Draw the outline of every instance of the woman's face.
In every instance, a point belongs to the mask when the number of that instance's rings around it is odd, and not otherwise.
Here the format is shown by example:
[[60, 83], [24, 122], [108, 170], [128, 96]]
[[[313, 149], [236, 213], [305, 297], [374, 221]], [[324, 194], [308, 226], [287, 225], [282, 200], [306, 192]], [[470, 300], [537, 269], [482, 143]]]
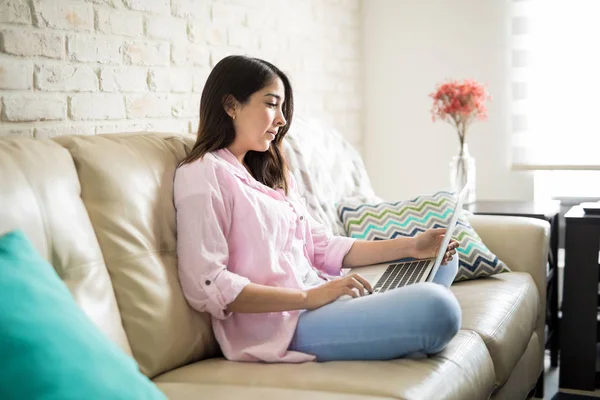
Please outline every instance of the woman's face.
[[229, 148], [238, 159], [242, 160], [247, 151], [251, 151], [264, 152], [268, 150], [271, 143], [275, 138], [280, 127], [284, 126], [286, 123], [282, 110], [282, 106], [285, 99], [285, 89], [283, 83], [280, 78], [275, 78], [269, 85], [251, 95], [246, 104], [237, 104], [235, 108], [229, 111], [230, 116], [235, 116], [233, 122], [236, 134], [234, 142]]

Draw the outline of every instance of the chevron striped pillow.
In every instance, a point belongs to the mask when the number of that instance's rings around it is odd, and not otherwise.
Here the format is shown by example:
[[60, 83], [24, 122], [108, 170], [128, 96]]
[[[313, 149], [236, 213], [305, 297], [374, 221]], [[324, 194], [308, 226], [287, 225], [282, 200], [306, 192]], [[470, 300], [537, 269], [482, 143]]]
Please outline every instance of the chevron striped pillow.
[[[449, 222], [455, 203], [455, 197], [454, 193], [442, 191], [428, 196], [420, 196], [411, 200], [395, 202], [385, 202], [377, 204], [356, 204], [350, 200], [338, 203], [337, 208], [338, 214], [345, 229], [347, 236], [358, 239], [373, 240], [391, 239], [400, 236], [413, 236], [430, 228], [446, 227]], [[485, 277], [511, 270], [488, 249], [472, 227], [463, 213], [459, 218], [453, 237], [459, 244], [458, 252], [459, 256], [459, 270], [454, 282]]]

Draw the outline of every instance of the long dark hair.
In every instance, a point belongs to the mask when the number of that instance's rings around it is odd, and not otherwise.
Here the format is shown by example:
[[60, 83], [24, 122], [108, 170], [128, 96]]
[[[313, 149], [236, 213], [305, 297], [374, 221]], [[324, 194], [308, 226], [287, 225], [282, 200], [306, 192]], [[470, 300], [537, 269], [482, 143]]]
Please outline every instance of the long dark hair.
[[282, 106], [282, 112], [288, 123], [279, 129], [275, 138], [266, 152], [248, 151], [244, 159], [254, 178], [265, 185], [274, 189], [281, 188], [287, 195], [288, 190], [287, 173], [287, 165], [282, 148], [282, 141], [291, 124], [293, 115], [293, 92], [287, 76], [274, 65], [261, 59], [237, 55], [233, 55], [225, 58], [218, 62], [209, 75], [202, 93], [200, 107], [200, 122], [195, 145], [185, 159], [181, 161], [180, 166], [203, 157], [207, 153], [228, 147], [234, 142], [235, 136], [233, 121], [226, 111], [224, 101], [228, 96], [232, 96], [241, 104], [246, 104], [251, 95], [269, 85], [274, 79], [279, 78], [283, 83], [285, 90], [285, 100]]

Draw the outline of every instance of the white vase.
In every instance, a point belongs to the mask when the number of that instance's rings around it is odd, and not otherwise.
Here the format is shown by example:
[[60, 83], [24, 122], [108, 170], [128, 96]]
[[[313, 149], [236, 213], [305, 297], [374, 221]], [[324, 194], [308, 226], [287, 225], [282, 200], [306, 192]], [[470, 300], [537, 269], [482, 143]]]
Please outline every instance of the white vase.
[[468, 150], [468, 143], [463, 143], [461, 147], [459, 144], [458, 151], [458, 155], [454, 156], [450, 162], [449, 167], [450, 188], [458, 194], [467, 183], [468, 187], [465, 200], [465, 204], [473, 204], [476, 200], [476, 166], [474, 157], [471, 156]]

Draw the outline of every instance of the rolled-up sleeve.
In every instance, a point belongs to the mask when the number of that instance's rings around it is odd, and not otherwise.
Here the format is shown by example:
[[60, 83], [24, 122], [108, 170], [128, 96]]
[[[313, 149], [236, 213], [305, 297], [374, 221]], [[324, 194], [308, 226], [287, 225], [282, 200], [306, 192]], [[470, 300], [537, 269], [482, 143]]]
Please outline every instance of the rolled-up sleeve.
[[225, 196], [219, 181], [217, 166], [205, 160], [200, 161], [180, 167], [176, 172], [174, 184], [174, 197], [177, 216], [177, 247], [179, 278], [184, 295], [191, 306], [199, 311], [207, 312], [219, 319], [226, 319], [232, 313], [226, 312], [227, 305], [233, 301], [250, 281], [246, 278], [227, 270], [229, 251], [227, 235], [231, 220], [231, 200]]
[[313, 265], [318, 269], [325, 272], [330, 275], [335, 276], [340, 276], [343, 260], [346, 255], [350, 250], [356, 239], [342, 236], [334, 236], [332, 232], [309, 215], [308, 218], [313, 245], [314, 253]]
[[[332, 231], [312, 217], [306, 208], [304, 212], [307, 216], [310, 232], [310, 239], [312, 243], [313, 252], [311, 261], [314, 267], [332, 276], [340, 276], [342, 267], [343, 259], [350, 250], [356, 239], [347, 237], [333, 235]], [[296, 180], [291, 173], [289, 175], [290, 191], [293, 196], [300, 197]]]

